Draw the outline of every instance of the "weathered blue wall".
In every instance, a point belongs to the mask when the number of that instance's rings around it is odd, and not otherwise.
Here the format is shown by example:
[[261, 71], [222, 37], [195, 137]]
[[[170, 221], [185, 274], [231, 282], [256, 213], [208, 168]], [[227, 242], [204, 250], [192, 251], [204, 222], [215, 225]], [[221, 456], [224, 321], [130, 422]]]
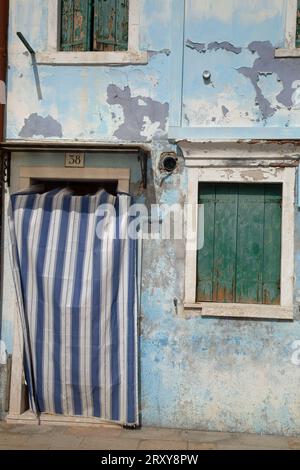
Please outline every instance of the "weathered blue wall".
[[[140, 49], [149, 51], [149, 65], [116, 67], [100, 66], [38, 66], [42, 97], [39, 101], [30, 57], [16, 35], [17, 30], [21, 30], [37, 53], [47, 50], [47, 0], [12, 0], [11, 5], [11, 18], [9, 40], [10, 55], [7, 135], [8, 139], [33, 138], [37, 137], [89, 140], [118, 140], [148, 141], [167, 138], [170, 103], [172, 121], [175, 113], [179, 115], [179, 136], [202, 137], [209, 136], [262, 137], [297, 137], [300, 113], [300, 59], [274, 59], [274, 47], [284, 47], [284, 35], [286, 0], [245, 1], [241, 4], [236, 0], [186, 0], [186, 15], [184, 25], [184, 38], [173, 34], [183, 23], [183, 0], [141, 1]], [[202, 76], [204, 70], [211, 71], [211, 84], [205, 84]], [[179, 110], [172, 103], [182, 94]]]
[[[168, 142], [168, 137], [199, 138], [299, 137], [300, 105], [296, 89], [300, 82], [300, 59], [274, 59], [274, 47], [283, 46], [285, 9], [285, 0], [187, 0], [185, 38], [173, 33], [182, 30], [183, 17], [177, 7], [181, 0], [142, 0], [140, 45], [142, 49], [150, 51], [148, 65], [118, 67], [38, 66], [43, 100], [38, 99], [31, 62], [15, 33], [20, 29], [37, 51], [47, 49], [47, 0], [12, 0], [11, 5], [7, 133], [7, 139], [53, 139], [109, 141], [148, 141], [152, 151], [152, 160], [149, 172], [149, 187], [144, 196], [147, 203], [184, 203], [187, 192], [187, 177], [183, 167], [161, 185], [158, 164], [161, 152], [174, 148]], [[260, 321], [190, 318], [179, 318], [174, 307], [174, 297], [182, 301], [184, 270], [184, 242], [146, 241], [144, 245], [142, 298], [141, 371], [142, 409], [143, 424], [203, 429], [295, 434], [300, 432], [300, 397], [299, 390], [300, 368], [292, 364], [293, 342], [300, 339], [300, 323], [298, 314], [293, 322]], [[4, 339], [11, 352], [11, 312], [13, 293], [6, 259], [7, 287], [4, 291]], [[36, 164], [63, 166], [63, 154], [55, 158], [47, 154], [36, 157]], [[17, 165], [32, 165], [34, 157], [26, 155], [13, 156], [13, 175], [17, 173]], [[300, 272], [300, 218], [295, 209], [297, 220], [296, 249], [296, 271]], [[212, 84], [206, 85], [202, 77], [204, 69], [211, 72]], [[299, 279], [296, 283], [295, 298], [300, 291]], [[138, 173], [134, 173], [133, 183], [137, 184]]]

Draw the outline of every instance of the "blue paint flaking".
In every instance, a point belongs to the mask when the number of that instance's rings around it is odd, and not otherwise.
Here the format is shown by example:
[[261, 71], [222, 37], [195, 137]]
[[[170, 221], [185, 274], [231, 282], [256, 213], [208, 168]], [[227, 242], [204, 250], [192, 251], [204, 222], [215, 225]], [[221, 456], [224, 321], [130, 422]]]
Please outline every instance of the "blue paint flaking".
[[186, 41], [186, 46], [191, 49], [195, 50], [200, 53], [205, 53], [208, 51], [215, 51], [222, 50], [230, 52], [235, 54], [239, 54], [243, 51], [241, 47], [236, 47], [230, 43], [226, 41], [220, 42], [213, 42], [209, 43], [207, 47], [206, 47], [205, 43], [199, 43], [188, 40]]
[[254, 62], [252, 67], [242, 67], [236, 70], [246, 77], [249, 78], [256, 92], [256, 102], [261, 112], [264, 119], [266, 119], [274, 115], [277, 110], [277, 107], [272, 107], [268, 99], [264, 96], [262, 91], [258, 84], [260, 75], [267, 75], [275, 73], [277, 75], [278, 81], [282, 82], [283, 89], [276, 97], [277, 101], [287, 108], [289, 108], [293, 106], [292, 96], [295, 90], [292, 84], [300, 78], [300, 64], [299, 60], [291, 58], [275, 58], [275, 49], [269, 41], [255, 41], [249, 44], [248, 48], [253, 54], [257, 53], [259, 57]]
[[[153, 123], [158, 122], [159, 124], [158, 130], [162, 133], [166, 133], [166, 128], [169, 110], [169, 104], [156, 101], [148, 97], [141, 96], [133, 97], [129, 86], [126, 86], [123, 90], [115, 85], [112, 84], [108, 86], [107, 93], [107, 103], [111, 105], [119, 105], [122, 107], [124, 115], [124, 121], [114, 134], [117, 138], [124, 140], [138, 140], [146, 141], [147, 137], [141, 134], [145, 125], [144, 121], [146, 117]], [[141, 101], [144, 104], [140, 104]]]

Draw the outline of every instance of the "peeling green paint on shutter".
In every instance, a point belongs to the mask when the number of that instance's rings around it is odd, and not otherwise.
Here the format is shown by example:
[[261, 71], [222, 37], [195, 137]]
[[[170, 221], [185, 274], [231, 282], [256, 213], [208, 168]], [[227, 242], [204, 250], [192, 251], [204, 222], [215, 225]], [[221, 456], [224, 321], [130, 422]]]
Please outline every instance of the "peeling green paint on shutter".
[[204, 246], [198, 253], [197, 302], [205, 301], [262, 304], [280, 304], [281, 236], [281, 209], [282, 189], [281, 185], [272, 184], [268, 185], [258, 184], [199, 184], [199, 203], [204, 205]]
[[265, 204], [264, 197], [264, 185], [253, 185], [239, 185], [239, 198], [238, 219], [237, 242], [236, 267], [236, 302], [241, 303], [262, 303], [263, 256], [264, 232], [264, 208]]
[[298, 0], [297, 15], [296, 32], [296, 46], [297, 48], [300, 47], [300, 0]]
[[94, 37], [94, 50], [105, 51], [123, 51], [128, 49], [128, 34], [129, 12], [129, 0], [95, 0]]
[[62, 0], [61, 5], [61, 51], [90, 51], [92, 46], [91, 28], [92, 26], [92, 8], [93, 0]]

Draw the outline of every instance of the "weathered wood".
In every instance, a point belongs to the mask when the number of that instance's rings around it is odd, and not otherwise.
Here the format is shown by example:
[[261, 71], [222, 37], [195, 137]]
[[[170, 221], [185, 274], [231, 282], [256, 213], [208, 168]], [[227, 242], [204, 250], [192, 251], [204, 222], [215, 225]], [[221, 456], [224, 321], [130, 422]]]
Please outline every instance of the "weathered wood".
[[91, 37], [92, 15], [92, 0], [62, 0], [61, 13], [61, 51], [91, 51]]
[[276, 305], [280, 304], [280, 288], [281, 238], [281, 210], [282, 190], [280, 184], [212, 184], [199, 184], [199, 204], [204, 204], [204, 245], [198, 254], [197, 302], [205, 302], [210, 301], [223, 303], [258, 304]]
[[129, 14], [129, 4], [128, 0], [95, 0], [94, 7], [94, 50], [103, 51], [126, 51], [128, 48], [128, 36]]

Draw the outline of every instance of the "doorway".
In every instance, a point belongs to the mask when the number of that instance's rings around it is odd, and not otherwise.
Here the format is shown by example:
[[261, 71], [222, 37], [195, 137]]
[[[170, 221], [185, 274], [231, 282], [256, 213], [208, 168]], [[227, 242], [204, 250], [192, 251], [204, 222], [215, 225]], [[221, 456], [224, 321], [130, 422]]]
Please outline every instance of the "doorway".
[[[93, 168], [77, 169], [46, 167], [21, 167], [19, 175], [19, 190], [24, 189], [34, 184], [43, 184], [45, 191], [50, 191], [55, 188], [64, 187], [68, 187], [74, 191], [75, 195], [93, 195], [101, 188], [110, 194], [115, 195], [118, 193], [129, 193], [130, 187], [130, 169], [106, 168]], [[36, 417], [30, 412], [28, 412], [28, 403], [26, 389], [23, 372], [23, 357], [24, 344], [22, 334], [22, 330], [18, 313], [16, 307], [15, 316], [14, 347], [12, 369], [10, 409], [7, 419], [8, 422], [21, 422], [36, 421]], [[51, 416], [49, 415], [40, 419], [44, 422], [62, 423], [62, 422], [82, 424], [98, 424], [104, 422], [96, 418], [61, 416]]]

